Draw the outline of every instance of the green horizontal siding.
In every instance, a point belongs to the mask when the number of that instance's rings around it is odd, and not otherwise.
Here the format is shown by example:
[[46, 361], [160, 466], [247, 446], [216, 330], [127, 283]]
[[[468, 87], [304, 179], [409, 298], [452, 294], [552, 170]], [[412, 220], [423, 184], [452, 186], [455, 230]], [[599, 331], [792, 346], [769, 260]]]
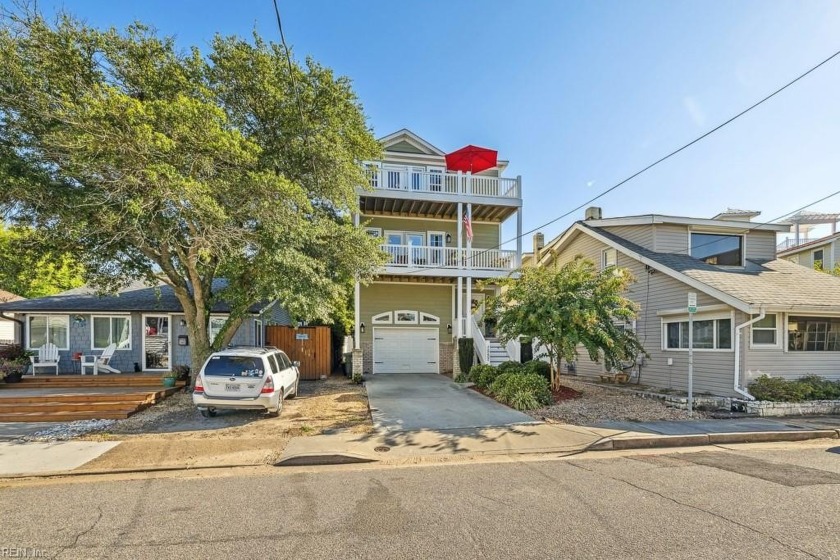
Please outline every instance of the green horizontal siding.
[[[440, 342], [446, 342], [451, 336], [447, 331], [447, 325], [452, 323], [453, 312], [452, 299], [453, 291], [451, 285], [437, 285], [406, 283], [402, 284], [374, 283], [368, 286], [362, 286], [360, 296], [361, 320], [366, 325], [366, 331], [361, 336], [361, 342], [372, 342], [373, 326], [372, 317], [381, 313], [398, 310], [411, 310], [428, 313], [440, 318], [439, 333]], [[375, 325], [386, 327], [421, 327], [427, 325]]]
[[[454, 220], [431, 220], [396, 217], [382, 217], [378, 216], [370, 217], [363, 216], [360, 221], [368, 227], [382, 228], [383, 232], [388, 231], [435, 232], [449, 233], [452, 237], [452, 241], [446, 246], [451, 247], [457, 246], [457, 232], [458, 222]], [[474, 223], [472, 228], [474, 236], [472, 244], [473, 248], [482, 249], [494, 248], [498, 246], [500, 225], [496, 223]], [[466, 245], [466, 238], [464, 233], [463, 245]]]

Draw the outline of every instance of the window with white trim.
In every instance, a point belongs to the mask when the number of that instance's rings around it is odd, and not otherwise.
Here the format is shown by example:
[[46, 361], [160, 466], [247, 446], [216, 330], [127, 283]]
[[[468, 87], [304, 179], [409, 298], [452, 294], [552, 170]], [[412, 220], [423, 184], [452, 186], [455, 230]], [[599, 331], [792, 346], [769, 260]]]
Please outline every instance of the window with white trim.
[[[693, 324], [693, 348], [700, 350], [732, 350], [732, 318], [714, 318], [712, 319], [694, 319]], [[684, 350], [689, 348], [689, 322], [685, 320], [663, 322], [664, 342], [664, 348], [670, 350]]]
[[690, 237], [691, 248], [690, 252], [691, 256], [712, 265], [743, 266], [743, 245], [744, 237], [740, 235], [701, 233], [691, 232]]
[[616, 249], [612, 248], [609, 248], [602, 251], [602, 269], [616, 266], [617, 262], [617, 256]]
[[824, 270], [824, 249], [820, 249], [813, 251], [812, 256], [812, 260], [814, 268], [818, 270]]
[[256, 318], [254, 322], [255, 336], [255, 346], [259, 347], [263, 347], [263, 321]]
[[778, 318], [776, 314], [769, 314], [759, 321], [756, 322], [751, 325], [751, 344], [754, 348], [763, 346], [770, 347], [777, 347], [778, 343]]
[[416, 311], [408, 310], [398, 310], [394, 312], [395, 321], [394, 319], [394, 324], [417, 324], [418, 320], [418, 315]]
[[221, 316], [211, 316], [209, 320], [208, 327], [208, 334], [209, 340], [211, 344], [215, 341], [216, 336], [220, 333], [225, 324], [227, 320], [227, 317]]
[[37, 349], [49, 342], [53, 344], [58, 348], [64, 350], [69, 350], [69, 316], [65, 315], [33, 315], [28, 318], [27, 325], [28, 335], [27, 337], [29, 349]]
[[788, 337], [788, 351], [840, 351], [840, 317], [789, 316], [787, 321]]
[[426, 313], [420, 311], [420, 325], [440, 325], [440, 318], [436, 316]]
[[371, 324], [392, 324], [392, 312], [385, 312], [373, 316], [371, 320]]
[[111, 344], [115, 344], [118, 350], [131, 350], [131, 318], [128, 316], [93, 316], [91, 323], [91, 350], [103, 350]]

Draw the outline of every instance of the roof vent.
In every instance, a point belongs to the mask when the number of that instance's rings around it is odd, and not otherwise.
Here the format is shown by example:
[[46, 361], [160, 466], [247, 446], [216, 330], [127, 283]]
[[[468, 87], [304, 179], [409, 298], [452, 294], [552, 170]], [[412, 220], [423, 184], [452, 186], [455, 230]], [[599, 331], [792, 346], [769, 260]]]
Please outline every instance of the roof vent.
[[594, 220], [598, 220], [602, 219], [602, 207], [592, 207], [586, 208], [585, 213], [585, 221]]

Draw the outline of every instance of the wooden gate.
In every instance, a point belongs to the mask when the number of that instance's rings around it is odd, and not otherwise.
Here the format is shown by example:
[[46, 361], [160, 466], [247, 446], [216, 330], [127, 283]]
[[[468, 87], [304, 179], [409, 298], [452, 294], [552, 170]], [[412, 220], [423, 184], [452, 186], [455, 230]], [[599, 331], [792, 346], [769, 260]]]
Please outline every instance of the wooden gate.
[[266, 331], [266, 344], [283, 350], [291, 360], [300, 362], [300, 371], [302, 379], [316, 380], [331, 373], [332, 363], [332, 340], [330, 327], [325, 326], [307, 327], [267, 326]]

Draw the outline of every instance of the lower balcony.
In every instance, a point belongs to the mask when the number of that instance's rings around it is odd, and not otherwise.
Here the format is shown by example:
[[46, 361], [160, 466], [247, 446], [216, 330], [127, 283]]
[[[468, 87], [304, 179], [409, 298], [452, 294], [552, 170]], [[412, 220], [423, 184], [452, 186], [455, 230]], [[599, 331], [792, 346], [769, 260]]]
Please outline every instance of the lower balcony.
[[462, 249], [447, 247], [419, 246], [415, 245], [394, 245], [382, 244], [381, 249], [390, 256], [385, 266], [385, 272], [391, 274], [405, 274], [415, 271], [438, 276], [462, 276], [493, 277], [507, 274], [517, 269], [520, 263], [516, 251], [493, 249]]

